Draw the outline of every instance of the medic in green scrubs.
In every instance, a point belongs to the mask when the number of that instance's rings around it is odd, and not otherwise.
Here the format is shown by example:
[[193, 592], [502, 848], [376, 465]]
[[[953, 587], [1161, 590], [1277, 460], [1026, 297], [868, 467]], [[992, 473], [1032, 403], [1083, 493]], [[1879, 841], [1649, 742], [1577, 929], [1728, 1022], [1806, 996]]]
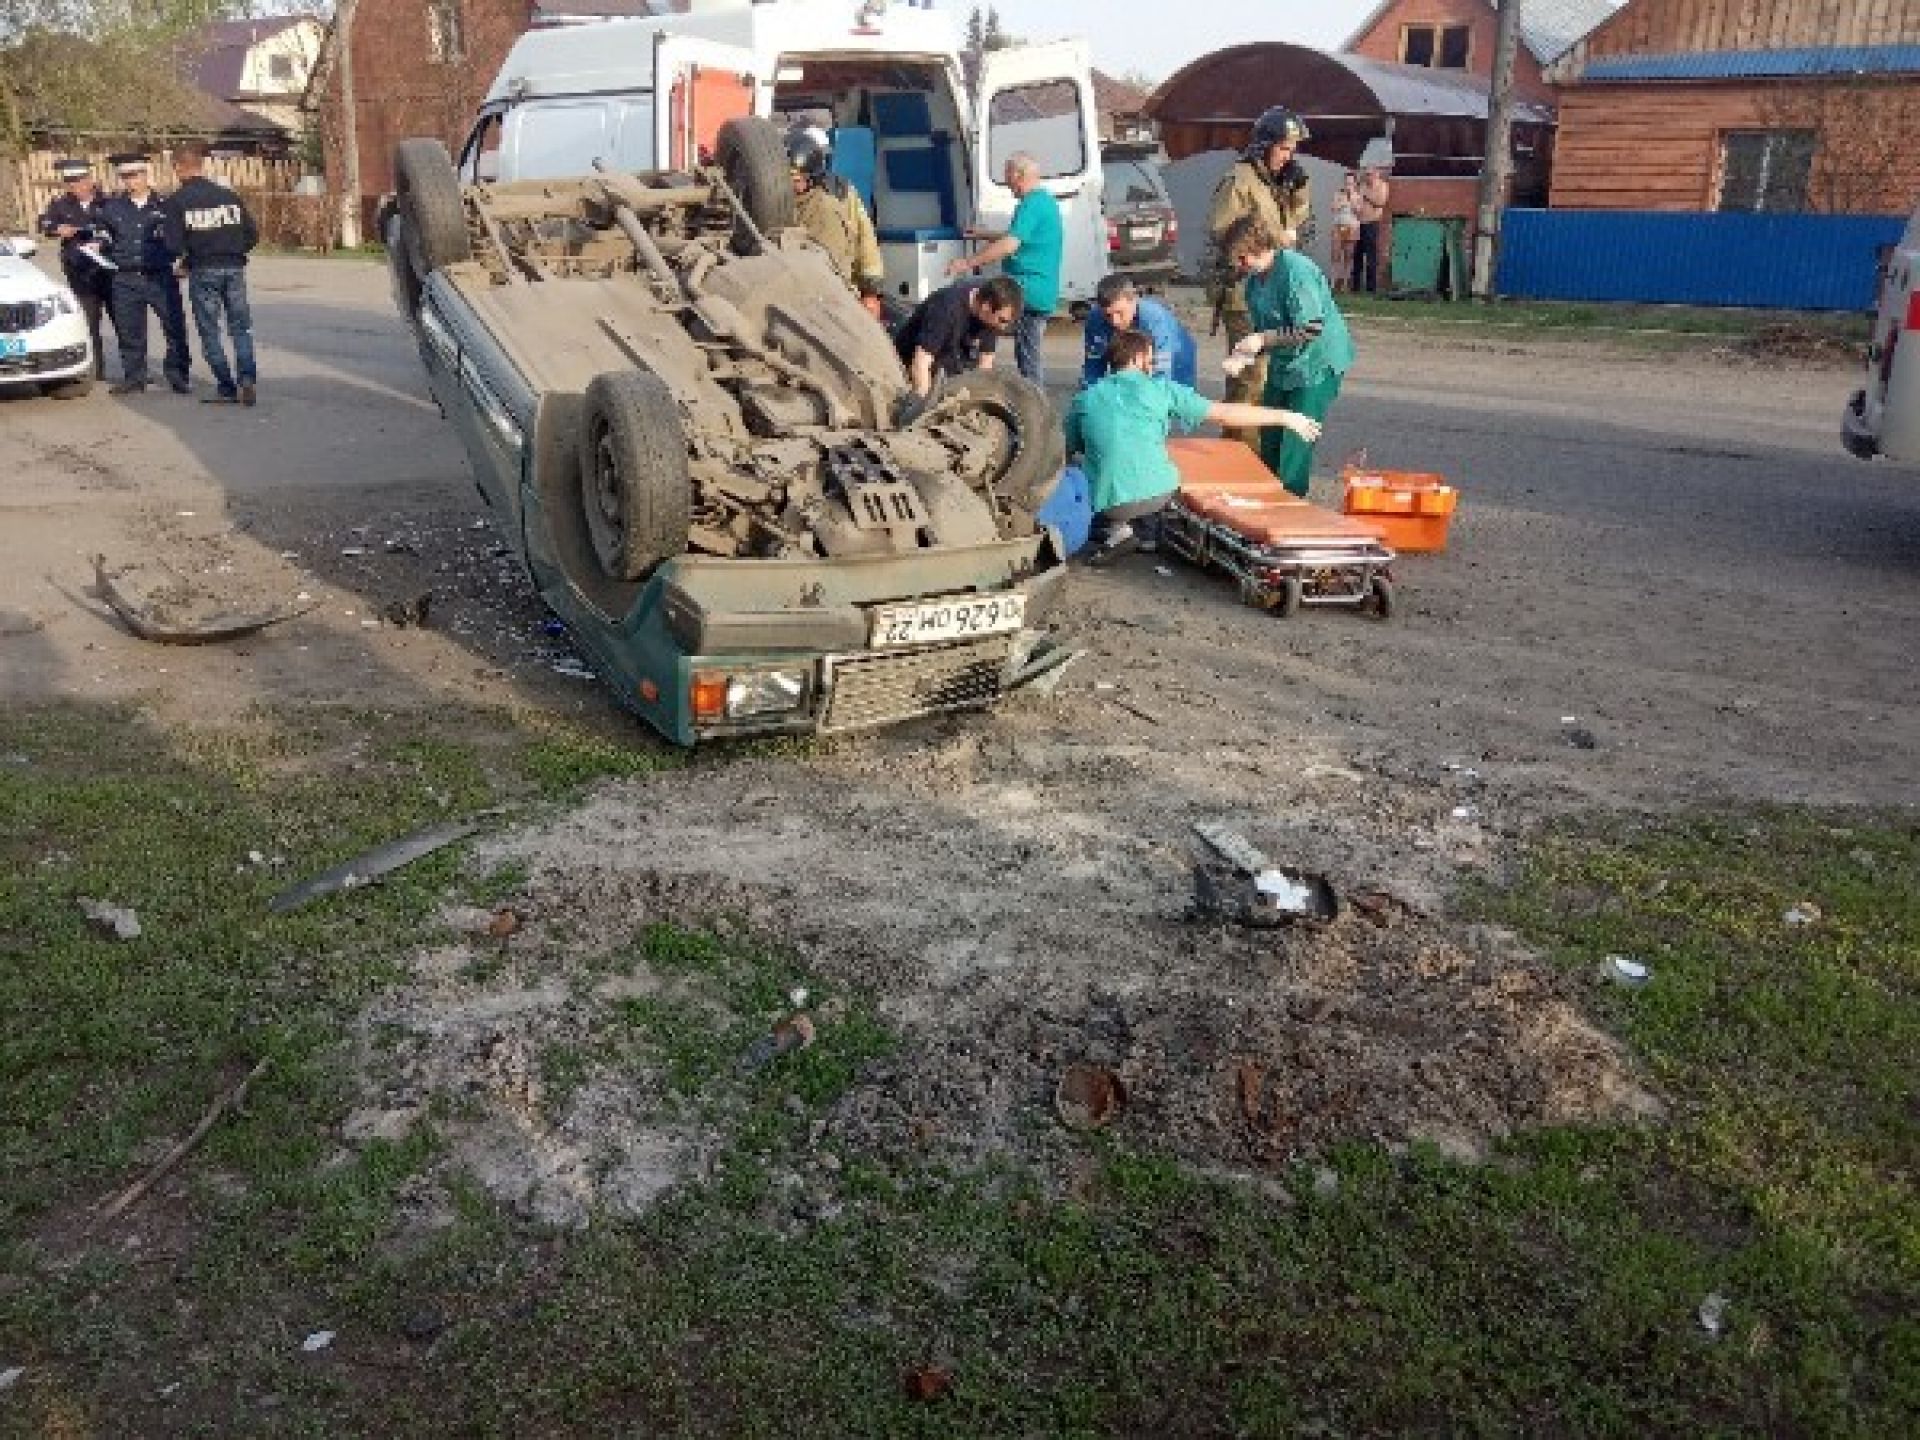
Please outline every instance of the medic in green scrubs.
[[[1243, 275], [1253, 330], [1235, 346], [1228, 360], [1229, 374], [1265, 355], [1269, 356], [1263, 402], [1269, 406], [1324, 420], [1354, 359], [1354, 350], [1346, 323], [1335, 305], [1327, 278], [1310, 258], [1279, 246], [1276, 238], [1257, 216], [1234, 221], [1221, 241], [1230, 263]], [[1261, 457], [1292, 494], [1304, 498], [1308, 493], [1315, 443], [1294, 432], [1269, 432], [1261, 437]]]
[[1067, 454], [1082, 456], [1094, 517], [1089, 564], [1099, 564], [1134, 548], [1157, 549], [1159, 513], [1177, 494], [1179, 475], [1165, 444], [1176, 419], [1187, 429], [1207, 422], [1244, 429], [1275, 427], [1311, 443], [1321, 432], [1317, 421], [1301, 414], [1248, 404], [1211, 401], [1190, 387], [1152, 373], [1154, 349], [1151, 337], [1136, 329], [1115, 333], [1107, 351], [1108, 375], [1077, 394], [1065, 419]]

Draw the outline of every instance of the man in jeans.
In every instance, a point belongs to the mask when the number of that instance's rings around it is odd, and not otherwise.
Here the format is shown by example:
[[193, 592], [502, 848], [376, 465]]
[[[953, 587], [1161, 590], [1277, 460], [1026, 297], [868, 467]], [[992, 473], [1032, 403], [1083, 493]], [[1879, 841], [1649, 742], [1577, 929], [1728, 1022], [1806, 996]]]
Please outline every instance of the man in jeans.
[[[245, 272], [247, 257], [258, 241], [257, 224], [237, 193], [205, 176], [206, 150], [190, 143], [177, 150], [174, 164], [182, 183], [167, 203], [167, 247], [182, 259], [188, 275], [188, 292], [203, 355], [217, 382], [217, 395], [204, 397], [206, 403], [255, 405], [257, 377]], [[221, 334], [222, 316], [233, 345], [233, 368], [229, 367]]]
[[1003, 178], [1018, 201], [1007, 232], [998, 235], [971, 229], [968, 236], [990, 242], [972, 256], [953, 260], [947, 273], [955, 277], [999, 262], [1003, 276], [1019, 283], [1025, 305], [1015, 332], [1015, 355], [1018, 372], [1036, 385], [1044, 385], [1043, 344], [1046, 324], [1058, 302], [1065, 232], [1058, 202], [1042, 182], [1041, 165], [1031, 154], [1019, 151], [1007, 159]]

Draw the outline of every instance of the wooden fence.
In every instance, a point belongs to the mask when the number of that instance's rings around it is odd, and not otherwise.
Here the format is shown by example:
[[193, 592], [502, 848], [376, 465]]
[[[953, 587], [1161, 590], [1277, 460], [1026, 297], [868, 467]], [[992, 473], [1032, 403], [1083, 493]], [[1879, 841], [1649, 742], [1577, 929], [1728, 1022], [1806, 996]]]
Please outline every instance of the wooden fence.
[[[338, 203], [318, 180], [319, 193], [297, 193], [294, 186], [302, 179], [299, 161], [289, 158], [223, 152], [215, 148], [209, 168], [213, 176], [242, 195], [260, 226], [262, 243], [279, 247], [327, 250], [334, 248], [337, 236]], [[12, 168], [11, 185], [0, 185], [0, 195], [12, 194], [22, 213], [12, 217], [0, 216], [0, 229], [10, 220], [29, 230], [46, 205], [65, 187], [53, 168], [60, 158], [82, 158], [90, 163], [103, 192], [110, 193], [118, 185], [107, 157], [124, 147], [117, 145], [105, 148], [40, 149], [17, 161], [0, 161]], [[155, 189], [165, 195], [178, 185], [170, 150], [154, 146], [151, 152]]]

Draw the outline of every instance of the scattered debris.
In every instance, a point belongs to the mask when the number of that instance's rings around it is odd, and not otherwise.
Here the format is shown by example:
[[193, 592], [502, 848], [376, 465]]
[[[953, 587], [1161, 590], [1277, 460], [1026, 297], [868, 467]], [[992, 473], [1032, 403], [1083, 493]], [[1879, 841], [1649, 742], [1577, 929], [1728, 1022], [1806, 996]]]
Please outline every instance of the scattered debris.
[[1622, 954], [1609, 954], [1602, 959], [1602, 977], [1625, 988], [1638, 988], [1647, 983], [1651, 976], [1650, 966]]
[[1383, 924], [1399, 916], [1419, 914], [1417, 910], [1407, 902], [1385, 890], [1352, 891], [1347, 897], [1348, 902], [1361, 917], [1375, 924]]
[[139, 938], [143, 932], [136, 912], [132, 909], [81, 896], [76, 902], [87, 920], [103, 933], [123, 942]]
[[0, 1391], [12, 1388], [26, 1374], [25, 1367], [16, 1366], [0, 1370]]
[[334, 1341], [336, 1332], [328, 1330], [321, 1330], [309, 1334], [302, 1342], [302, 1352], [311, 1354], [327, 1349]]
[[1110, 694], [1106, 697], [1111, 704], [1148, 723], [1157, 725], [1162, 722], [1158, 715], [1118, 694]]
[[1341, 1188], [1340, 1175], [1332, 1168], [1323, 1166], [1315, 1170], [1312, 1187], [1315, 1195], [1323, 1199], [1331, 1199], [1338, 1195]]
[[133, 1206], [203, 1141], [223, 1114], [241, 1104], [252, 1084], [265, 1073], [271, 1062], [271, 1056], [263, 1058], [239, 1081], [215, 1099], [190, 1133], [167, 1152], [148, 1172], [105, 1207], [98, 1218], [103, 1221], [113, 1220]]
[[1794, 905], [1784, 912], [1783, 921], [1790, 926], [1801, 927], [1815, 924], [1823, 918], [1823, 913], [1819, 906], [1809, 901], [1803, 901]]
[[789, 1000], [797, 1011], [804, 1008], [809, 998], [809, 993], [806, 988], [797, 986], [790, 991]]
[[1701, 1328], [1711, 1337], [1717, 1338], [1724, 1332], [1727, 1312], [1730, 1302], [1726, 1296], [1716, 1291], [1707, 1295], [1698, 1306], [1697, 1317]]
[[1577, 726], [1563, 728], [1563, 735], [1569, 745], [1579, 750], [1592, 751], [1598, 747], [1598, 741], [1593, 731], [1585, 727]]
[[478, 818], [432, 825], [380, 846], [283, 891], [272, 898], [269, 909], [274, 913], [285, 913], [338, 891], [356, 888], [413, 863], [479, 831]]
[[1063, 1072], [1056, 1087], [1054, 1102], [1056, 1112], [1067, 1127], [1079, 1131], [1089, 1131], [1106, 1127], [1115, 1119], [1125, 1105], [1126, 1095], [1124, 1084], [1115, 1072], [1106, 1067], [1077, 1061]]
[[1251, 1133], [1250, 1137], [1256, 1150], [1270, 1153], [1283, 1146], [1293, 1133], [1295, 1127], [1291, 1117], [1282, 1109], [1283, 1093], [1278, 1085], [1269, 1089], [1266, 1084], [1266, 1067], [1255, 1061], [1245, 1060], [1236, 1065], [1236, 1092], [1241, 1116]]
[[427, 1307], [409, 1315], [403, 1323], [402, 1332], [406, 1339], [419, 1343], [429, 1342], [447, 1328], [449, 1323], [445, 1315], [437, 1308]]
[[1156, 565], [1155, 570], [1157, 575], [1167, 578], [1171, 578], [1174, 572], [1170, 567], [1163, 565]]
[[1255, 926], [1331, 921], [1338, 913], [1338, 899], [1330, 882], [1322, 875], [1286, 870], [1273, 865], [1263, 853], [1238, 834], [1213, 822], [1195, 822], [1194, 832], [1231, 867], [1231, 873], [1203, 863], [1194, 868], [1194, 895], [1188, 918], [1204, 920], [1222, 919]]
[[37, 633], [43, 630], [48, 622], [47, 617], [14, 612], [10, 612], [5, 618], [0, 618], [0, 638], [15, 638]]
[[521, 917], [510, 908], [502, 908], [493, 914], [485, 928], [485, 933], [490, 937], [496, 939], [505, 939], [518, 932], [522, 924]]
[[578, 661], [569, 658], [551, 662], [550, 667], [554, 672], [566, 678], [583, 681], [593, 681], [597, 678], [591, 668]]
[[1366, 776], [1352, 768], [1326, 763], [1317, 762], [1307, 766], [1302, 772], [1303, 778], [1334, 778], [1356, 783], [1365, 783]]
[[744, 1069], [760, 1069], [777, 1057], [809, 1048], [815, 1041], [817, 1033], [813, 1020], [806, 1014], [796, 1012], [777, 1023], [768, 1034], [764, 1035], [751, 1046], [742, 1058]]
[[1477, 807], [1470, 805], [1461, 805], [1453, 808], [1450, 813], [1451, 818], [1457, 821], [1470, 822], [1478, 819], [1480, 813]]
[[915, 1401], [928, 1402], [936, 1400], [949, 1393], [953, 1384], [953, 1373], [948, 1369], [929, 1366], [919, 1366], [907, 1371], [904, 1378], [904, 1386], [907, 1396]]
[[343, 547], [340, 553], [344, 557], [355, 558], [364, 556], [368, 553], [365, 547], [355, 546], [351, 547]]
[[1056, 691], [1069, 668], [1088, 652], [1059, 645], [1049, 639], [1042, 639], [1023, 663], [1017, 665], [1007, 683], [1008, 690], [1024, 688], [1035, 694], [1050, 695]]
[[391, 601], [381, 608], [381, 616], [387, 623], [397, 628], [418, 628], [427, 626], [429, 611], [433, 597], [432, 592], [424, 592], [409, 599]]
[[166, 607], [137, 604], [122, 592], [108, 573], [104, 556], [93, 556], [95, 576], [94, 592], [136, 637], [153, 643], [187, 645], [217, 643], [245, 637], [311, 611], [311, 604], [261, 613], [239, 613], [223, 612], [198, 620], [173, 620]]

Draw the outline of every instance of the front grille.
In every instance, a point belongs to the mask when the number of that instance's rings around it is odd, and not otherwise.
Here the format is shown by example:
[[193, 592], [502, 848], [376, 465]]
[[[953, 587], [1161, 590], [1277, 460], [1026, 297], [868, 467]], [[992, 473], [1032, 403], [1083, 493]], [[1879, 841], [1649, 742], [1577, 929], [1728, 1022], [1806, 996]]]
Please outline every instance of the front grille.
[[23, 333], [38, 327], [38, 302], [23, 302], [25, 303], [0, 304], [0, 332]]
[[1002, 635], [922, 650], [834, 657], [829, 662], [829, 698], [820, 728], [824, 732], [869, 728], [923, 715], [988, 705], [1001, 695], [1011, 650], [1011, 635]]

